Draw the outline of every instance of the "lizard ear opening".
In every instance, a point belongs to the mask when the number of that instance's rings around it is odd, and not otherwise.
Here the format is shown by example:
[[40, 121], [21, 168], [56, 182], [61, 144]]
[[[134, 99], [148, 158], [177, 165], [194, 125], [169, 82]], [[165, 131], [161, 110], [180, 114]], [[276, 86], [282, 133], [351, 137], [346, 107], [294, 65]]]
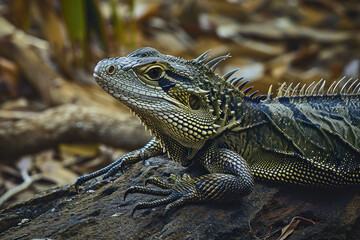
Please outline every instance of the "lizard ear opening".
[[189, 103], [190, 107], [194, 110], [198, 110], [199, 109], [201, 104], [201, 100], [198, 96], [194, 95], [190, 95], [189, 99]]

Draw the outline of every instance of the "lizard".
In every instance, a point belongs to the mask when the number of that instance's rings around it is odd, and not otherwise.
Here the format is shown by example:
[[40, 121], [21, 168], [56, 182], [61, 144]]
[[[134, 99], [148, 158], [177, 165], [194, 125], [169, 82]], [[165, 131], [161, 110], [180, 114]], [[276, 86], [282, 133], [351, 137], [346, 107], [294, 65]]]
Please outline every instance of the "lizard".
[[270, 86], [267, 94], [259, 95], [257, 90], [250, 94], [251, 87], [243, 89], [248, 82], [231, 76], [239, 69], [233, 70], [220, 77], [215, 71], [220, 62], [230, 57], [230, 54], [210, 60], [207, 51], [195, 59], [187, 60], [177, 57], [163, 54], [153, 48], [143, 47], [125, 56], [101, 60], [95, 67], [93, 76], [98, 84], [108, 93], [128, 107], [141, 121], [154, 138], [142, 148], [126, 154], [111, 164], [95, 172], [79, 177], [75, 184], [76, 190], [83, 183], [102, 174], [105, 178], [119, 171], [123, 172], [127, 167], [140, 161], [167, 153], [169, 158], [185, 166], [197, 163], [204, 167], [208, 173], [194, 179], [186, 173], [182, 176], [170, 175], [170, 182], [153, 176], [146, 179], [144, 186], [131, 186], [126, 190], [124, 200], [128, 194], [138, 193], [162, 196], [162, 198], [146, 202], [137, 203], [133, 211], [165, 205], [165, 214], [186, 204], [211, 201], [217, 203], [229, 203], [252, 193], [255, 181], [318, 187], [342, 187], [349, 186], [358, 187], [360, 183], [360, 81], [345, 78], [333, 82], [325, 93], [326, 80], [314, 82], [308, 86], [283, 83], [278, 89], [276, 98]]

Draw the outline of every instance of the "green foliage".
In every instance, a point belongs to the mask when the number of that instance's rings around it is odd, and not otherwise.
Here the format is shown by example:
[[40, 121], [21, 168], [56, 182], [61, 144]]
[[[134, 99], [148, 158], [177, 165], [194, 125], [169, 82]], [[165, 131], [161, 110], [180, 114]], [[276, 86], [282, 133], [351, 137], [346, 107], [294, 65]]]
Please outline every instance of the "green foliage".
[[69, 34], [69, 39], [70, 39], [72, 43], [79, 42], [83, 43], [85, 39], [86, 35], [86, 17], [85, 8], [86, 8], [84, 0], [74, 0], [70, 1], [66, 0], [61, 0], [60, 3], [61, 3], [62, 11], [62, 15], [66, 25], [68, 34]]

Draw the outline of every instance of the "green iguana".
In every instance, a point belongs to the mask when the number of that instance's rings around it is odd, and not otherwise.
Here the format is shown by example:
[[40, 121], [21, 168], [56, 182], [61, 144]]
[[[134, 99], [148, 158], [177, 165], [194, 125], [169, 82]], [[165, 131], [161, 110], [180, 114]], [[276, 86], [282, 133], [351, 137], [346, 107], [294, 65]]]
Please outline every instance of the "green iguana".
[[[209, 173], [197, 178], [192, 178], [186, 174], [181, 177], [171, 175], [171, 184], [155, 177], [148, 178], [143, 186], [131, 186], [124, 194], [135, 193], [151, 194], [165, 197], [154, 201], [138, 203], [133, 211], [167, 204], [165, 214], [175, 208], [188, 203], [210, 201], [221, 203], [233, 201], [251, 193], [253, 188], [254, 180], [324, 187], [360, 186], [360, 83], [356, 80], [342, 80], [334, 82], [324, 94], [325, 79], [302, 87], [283, 84], [277, 91], [277, 97], [272, 97], [271, 86], [267, 95], [256, 95], [258, 91], [248, 94], [252, 87], [241, 90], [247, 82], [240, 83], [241, 78], [230, 78], [237, 69], [221, 76], [214, 72], [219, 63], [230, 56], [223, 56], [210, 60], [206, 52], [193, 61], [163, 54], [152, 48], [147, 47], [139, 49], [125, 57], [105, 59], [99, 62], [94, 70], [94, 76], [97, 82], [104, 90], [130, 108], [140, 119], [154, 137], [149, 143], [142, 148], [127, 154], [105, 168], [78, 178], [76, 187], [88, 180], [101, 175], [106, 177], [135, 163], [166, 152], [169, 158], [186, 166], [196, 162], [201, 164]], [[148, 183], [158, 188], [147, 187]]]

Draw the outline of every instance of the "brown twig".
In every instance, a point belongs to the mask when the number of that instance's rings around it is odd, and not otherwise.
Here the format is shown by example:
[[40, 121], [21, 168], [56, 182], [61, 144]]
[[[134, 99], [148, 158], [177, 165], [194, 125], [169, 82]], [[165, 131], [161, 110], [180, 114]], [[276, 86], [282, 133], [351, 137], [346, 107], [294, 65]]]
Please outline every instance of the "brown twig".
[[21, 170], [21, 175], [24, 181], [19, 185], [11, 189], [6, 192], [1, 196], [0, 197], [0, 206], [1, 206], [9, 199], [19, 193], [25, 190], [34, 182], [41, 179], [41, 174], [37, 174], [30, 176], [25, 168]]
[[[277, 233], [283, 230], [285, 230], [292, 224], [296, 222], [294, 221], [298, 221], [295, 226], [294, 228], [291, 232], [292, 234], [292, 232], [300, 221], [306, 221], [310, 222], [315, 225], [316, 224], [318, 224], [318, 222], [314, 222], [313, 220], [299, 216], [296, 216], [292, 218], [289, 224], [288, 224], [284, 227], [279, 228], [273, 231], [269, 230], [269, 232], [265, 235], [261, 237], [256, 236], [255, 232], [252, 228], [249, 220], [248, 225], [251, 233], [255, 239], [260, 240], [265, 240]], [[290, 233], [286, 235], [282, 232], [278, 239], [284, 240], [288, 235], [289, 237]]]

